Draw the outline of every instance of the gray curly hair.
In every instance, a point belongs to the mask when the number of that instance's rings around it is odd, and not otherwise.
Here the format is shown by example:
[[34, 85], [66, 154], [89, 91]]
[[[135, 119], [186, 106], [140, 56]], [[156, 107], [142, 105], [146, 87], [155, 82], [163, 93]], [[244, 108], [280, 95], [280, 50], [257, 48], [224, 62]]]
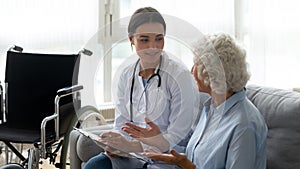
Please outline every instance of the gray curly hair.
[[198, 74], [198, 78], [204, 81], [204, 85], [210, 85], [211, 89], [215, 92], [221, 94], [230, 91], [235, 92], [240, 91], [244, 88], [250, 77], [247, 67], [246, 56], [246, 51], [240, 47], [230, 35], [223, 33], [219, 33], [221, 34], [207, 35], [199, 40], [196, 44], [194, 48], [194, 63], [196, 67]]

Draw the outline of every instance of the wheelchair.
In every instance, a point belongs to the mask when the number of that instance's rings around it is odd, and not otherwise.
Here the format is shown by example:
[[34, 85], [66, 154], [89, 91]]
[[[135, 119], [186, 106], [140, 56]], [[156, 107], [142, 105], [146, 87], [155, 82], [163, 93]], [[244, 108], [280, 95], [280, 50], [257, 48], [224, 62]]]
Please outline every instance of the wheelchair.
[[[80, 97], [80, 93], [84, 86], [78, 85], [78, 77], [81, 54], [92, 55], [91, 51], [84, 49], [77, 54], [51, 54], [29, 53], [23, 53], [21, 47], [13, 46], [7, 51], [7, 55], [5, 73], [5, 87], [0, 84], [1, 94], [0, 135], [0, 140], [21, 160], [20, 165], [27, 169], [39, 169], [40, 159], [47, 159], [58, 168], [65, 169], [67, 164], [67, 158], [69, 138], [69, 133], [81, 123], [79, 117], [88, 112], [100, 113], [96, 108], [89, 106], [81, 107]], [[30, 144], [26, 158], [15, 146], [15, 144]], [[58, 154], [60, 157], [56, 163]]]

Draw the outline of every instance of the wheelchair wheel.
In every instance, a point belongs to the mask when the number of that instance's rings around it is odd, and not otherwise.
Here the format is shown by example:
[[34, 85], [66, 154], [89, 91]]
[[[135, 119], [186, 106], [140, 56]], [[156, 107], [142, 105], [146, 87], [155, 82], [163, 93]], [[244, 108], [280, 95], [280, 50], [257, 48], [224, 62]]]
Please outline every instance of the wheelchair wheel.
[[69, 152], [69, 135], [71, 131], [72, 131], [74, 127], [81, 128], [86, 126], [90, 124], [86, 124], [85, 122], [87, 119], [88, 118], [94, 119], [94, 123], [99, 123], [97, 124], [101, 125], [106, 123], [105, 120], [98, 109], [92, 106], [85, 106], [81, 108], [76, 112], [76, 115], [72, 120], [67, 132], [69, 134], [66, 134], [63, 140], [63, 142], [60, 153], [60, 162], [55, 164], [55, 165], [57, 168], [66, 169], [67, 162], [68, 161], [67, 157]]

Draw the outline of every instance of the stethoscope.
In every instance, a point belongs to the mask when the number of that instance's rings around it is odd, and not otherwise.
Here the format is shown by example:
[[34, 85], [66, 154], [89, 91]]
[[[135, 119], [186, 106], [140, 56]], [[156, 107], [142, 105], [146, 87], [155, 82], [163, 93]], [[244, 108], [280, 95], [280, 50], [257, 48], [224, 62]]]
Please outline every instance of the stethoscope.
[[[134, 67], [134, 70], [132, 76], [132, 80], [130, 92], [130, 113], [129, 111], [130, 115], [130, 122], [133, 122], [133, 104], [132, 100], [133, 96], [133, 91], [135, 79], [135, 75], [138, 63], [139, 63], [140, 59], [138, 59]], [[158, 77], [158, 87], [157, 85], [158, 89], [161, 85], [161, 77], [159, 73], [160, 71], [162, 59], [162, 56], [160, 56], [160, 60], [158, 68], [156, 72], [152, 75], [150, 77], [146, 82], [147, 85], [150, 81], [152, 79], [156, 76]], [[143, 92], [145, 92], [145, 91], [147, 87], [146, 85]]]

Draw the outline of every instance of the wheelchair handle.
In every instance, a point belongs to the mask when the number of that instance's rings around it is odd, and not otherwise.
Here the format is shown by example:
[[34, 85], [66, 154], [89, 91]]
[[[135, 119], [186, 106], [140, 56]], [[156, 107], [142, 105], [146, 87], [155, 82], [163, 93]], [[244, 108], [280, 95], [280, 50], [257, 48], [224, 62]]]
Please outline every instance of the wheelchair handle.
[[83, 86], [81, 85], [73, 85], [75, 86], [67, 87], [63, 88], [58, 90], [57, 93], [58, 96], [61, 97], [65, 95], [69, 95], [68, 94], [76, 92], [83, 89]]

